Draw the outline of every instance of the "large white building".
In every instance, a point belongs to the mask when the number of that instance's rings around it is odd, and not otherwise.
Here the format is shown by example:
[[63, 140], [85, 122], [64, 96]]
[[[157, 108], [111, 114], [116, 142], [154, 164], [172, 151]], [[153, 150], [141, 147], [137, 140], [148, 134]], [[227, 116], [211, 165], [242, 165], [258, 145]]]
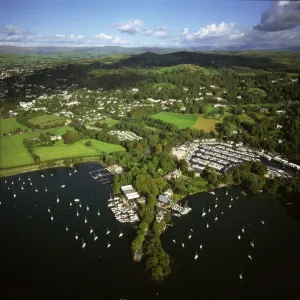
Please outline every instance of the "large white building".
[[138, 199], [140, 197], [139, 195], [132, 186], [133, 185], [125, 185], [127, 186], [123, 186], [122, 185], [121, 190], [127, 201], [130, 200]]

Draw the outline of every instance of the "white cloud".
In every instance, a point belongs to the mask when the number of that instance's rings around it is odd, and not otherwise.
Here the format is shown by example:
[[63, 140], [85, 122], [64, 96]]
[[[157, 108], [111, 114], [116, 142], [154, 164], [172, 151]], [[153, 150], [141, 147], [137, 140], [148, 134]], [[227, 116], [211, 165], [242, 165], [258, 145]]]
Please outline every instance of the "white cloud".
[[140, 27], [141, 26], [143, 22], [141, 20], [135, 19], [137, 20], [131, 20], [126, 22], [120, 23], [116, 25], [118, 30], [123, 33], [128, 33], [126, 34], [134, 35], [139, 31]]
[[115, 37], [107, 35], [103, 33], [96, 35], [96, 40], [105, 44], [107, 43], [123, 45], [121, 44], [131, 44], [132, 42], [128, 40], [123, 40], [118, 37]]
[[147, 36], [151, 36], [159, 38], [166, 38], [168, 35], [167, 28], [163, 26], [164, 27], [161, 27], [153, 29], [146, 29], [144, 30], [144, 34]]

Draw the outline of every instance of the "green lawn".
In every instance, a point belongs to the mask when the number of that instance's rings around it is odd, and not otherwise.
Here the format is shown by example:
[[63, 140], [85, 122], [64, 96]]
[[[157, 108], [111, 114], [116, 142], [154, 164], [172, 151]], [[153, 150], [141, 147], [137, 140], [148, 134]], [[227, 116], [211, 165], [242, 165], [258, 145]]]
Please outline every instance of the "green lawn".
[[30, 123], [36, 125], [36, 124], [43, 125], [52, 125], [56, 123], [58, 121], [62, 121], [66, 118], [60, 117], [62, 116], [49, 115], [45, 114], [45, 115], [38, 116], [33, 118], [30, 118], [29, 121]]
[[216, 124], [221, 123], [218, 120], [214, 119], [209, 119], [201, 117], [198, 117], [194, 125], [193, 126], [194, 129], [198, 129], [201, 130], [201, 129], [207, 132], [214, 131], [216, 132]]
[[159, 119], [167, 123], [171, 123], [177, 125], [179, 129], [183, 129], [188, 127], [190, 128], [193, 126], [197, 119], [197, 116], [193, 115], [186, 115], [178, 113], [168, 112], [161, 112], [157, 114], [150, 116], [156, 119]]
[[74, 130], [73, 128], [68, 126], [63, 126], [65, 127], [60, 127], [56, 128], [41, 130], [25, 133], [8, 136], [4, 136], [0, 137], [0, 168], [7, 168], [25, 165], [34, 163], [33, 158], [24, 146], [22, 141], [29, 138], [38, 137], [42, 133], [49, 132], [53, 133], [57, 135], [62, 135], [68, 130]]
[[101, 152], [110, 153], [118, 151], [125, 151], [125, 149], [120, 145], [103, 142], [94, 139], [90, 139], [92, 146], [86, 146], [85, 143], [88, 139], [80, 141], [73, 144], [68, 145], [63, 143], [63, 141], [58, 141], [55, 145], [47, 147], [37, 147], [34, 149], [34, 153], [39, 156], [42, 162], [52, 160], [79, 157], [98, 156]]
[[23, 125], [16, 121], [16, 118], [10, 118], [6, 119], [0, 119], [0, 134], [7, 133], [16, 130], [18, 128], [20, 128], [22, 130], [28, 129], [28, 127], [24, 125]]
[[108, 124], [109, 128], [110, 127], [114, 125], [119, 123], [120, 122], [119, 120], [115, 120], [110, 118], [107, 118], [107, 119], [99, 121], [100, 123], [104, 123]]

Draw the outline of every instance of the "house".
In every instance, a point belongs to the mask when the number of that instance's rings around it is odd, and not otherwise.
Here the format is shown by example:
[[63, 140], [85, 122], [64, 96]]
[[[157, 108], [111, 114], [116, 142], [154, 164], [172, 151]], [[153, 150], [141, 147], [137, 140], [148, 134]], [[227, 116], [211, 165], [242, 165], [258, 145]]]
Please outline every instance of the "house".
[[169, 199], [168, 196], [160, 195], [159, 194], [158, 200], [161, 204], [166, 205], [169, 203]]
[[164, 212], [160, 210], [160, 212], [159, 210], [156, 215], [156, 219], [159, 223], [160, 222], [164, 219]]
[[242, 99], [242, 96], [237, 96], [237, 99]]
[[56, 136], [51, 136], [50, 139], [51, 141], [60, 140], [62, 139], [62, 137], [58, 135]]
[[164, 193], [164, 196], [171, 197], [173, 195], [173, 191], [171, 189], [167, 189]]

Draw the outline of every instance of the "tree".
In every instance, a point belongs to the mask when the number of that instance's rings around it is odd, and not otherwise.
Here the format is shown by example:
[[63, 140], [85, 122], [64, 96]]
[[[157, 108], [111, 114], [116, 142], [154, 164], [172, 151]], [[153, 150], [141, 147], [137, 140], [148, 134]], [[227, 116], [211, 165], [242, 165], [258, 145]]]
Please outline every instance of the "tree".
[[80, 139], [80, 137], [78, 133], [79, 132], [73, 131], [67, 131], [67, 133], [63, 134], [62, 137], [64, 141], [65, 144], [70, 144], [74, 143]]
[[89, 139], [85, 144], [86, 146], [91, 147], [92, 145], [91, 141]]

